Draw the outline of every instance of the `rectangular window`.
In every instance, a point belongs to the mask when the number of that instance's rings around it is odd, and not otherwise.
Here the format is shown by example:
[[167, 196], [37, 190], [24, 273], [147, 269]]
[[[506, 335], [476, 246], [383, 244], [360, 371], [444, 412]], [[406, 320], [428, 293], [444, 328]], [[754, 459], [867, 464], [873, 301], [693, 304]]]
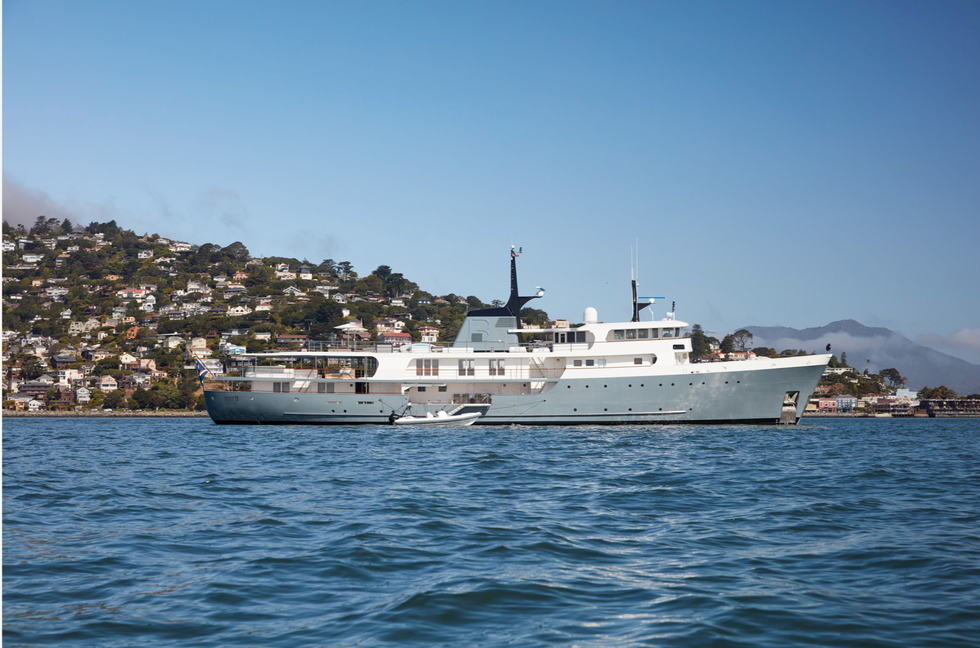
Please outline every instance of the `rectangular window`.
[[458, 376], [471, 376], [475, 375], [475, 360], [458, 360]]
[[447, 386], [445, 385], [443, 385], [438, 387], [438, 391], [441, 392], [447, 392]]
[[672, 333], [672, 329], [664, 329], [662, 333], [662, 337], [665, 338], [669, 338], [673, 337]]
[[647, 339], [649, 336], [649, 331], [646, 329], [641, 329], [637, 331], [637, 337], [640, 339]]
[[606, 365], [606, 360], [604, 359], [599, 359], [597, 362], [598, 366], [601, 367], [605, 367]]
[[416, 388], [418, 392], [425, 392], [427, 388], [424, 386], [420, 386]]
[[634, 364], [637, 365], [642, 365], [643, 363], [642, 358], [634, 358]]
[[621, 340], [625, 339], [625, 334], [624, 330], [614, 330], [613, 333], [613, 339], [616, 340]]
[[651, 329], [651, 337], [654, 339], [658, 338], [659, 334], [659, 329]]
[[326, 393], [326, 389], [327, 385], [326, 383], [317, 383], [317, 387], [318, 393]]
[[584, 331], [580, 331], [576, 333], [578, 343], [586, 343], [586, 334]]
[[679, 328], [675, 328], [674, 331], [674, 336], [678, 338], [680, 337], [680, 330]]
[[431, 361], [432, 365], [432, 375], [434, 376], [438, 376], [439, 374], [439, 361], [438, 359], [434, 359]]
[[275, 392], [288, 393], [290, 390], [290, 382], [273, 382], [273, 391]]
[[326, 393], [335, 393], [335, 385], [331, 383], [327, 383], [326, 386]]
[[502, 359], [491, 359], [489, 362], [489, 374], [492, 376], [496, 375], [503, 376], [505, 375], [505, 361]]
[[578, 359], [577, 359], [573, 361], [573, 365], [577, 367], [583, 366], [582, 365], [582, 360]]
[[595, 361], [593, 359], [590, 359], [586, 360], [586, 366], [590, 366], [590, 367], [595, 365]]
[[424, 361], [421, 359], [415, 359], [416, 369], [416, 376], [423, 376], [423, 371]]
[[636, 330], [632, 329], [628, 330], [626, 330], [626, 338], [629, 339], [636, 339]]

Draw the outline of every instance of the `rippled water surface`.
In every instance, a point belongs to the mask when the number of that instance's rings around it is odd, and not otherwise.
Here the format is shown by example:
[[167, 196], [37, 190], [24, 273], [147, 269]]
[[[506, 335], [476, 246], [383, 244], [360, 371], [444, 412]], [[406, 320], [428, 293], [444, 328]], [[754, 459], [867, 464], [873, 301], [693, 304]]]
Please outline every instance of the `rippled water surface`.
[[796, 427], [459, 428], [430, 429], [216, 426], [206, 419], [7, 419], [3, 421], [3, 645], [126, 646], [480, 645], [683, 646], [977, 646], [980, 639], [980, 421], [821, 419]]

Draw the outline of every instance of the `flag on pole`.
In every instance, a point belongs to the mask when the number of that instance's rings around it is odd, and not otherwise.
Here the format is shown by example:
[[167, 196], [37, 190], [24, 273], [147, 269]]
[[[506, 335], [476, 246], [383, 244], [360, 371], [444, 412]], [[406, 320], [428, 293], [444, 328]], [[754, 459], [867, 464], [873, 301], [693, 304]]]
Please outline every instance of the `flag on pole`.
[[197, 356], [195, 356], [197, 372], [198, 372], [199, 379], [203, 387], [204, 380], [207, 375], [211, 374], [210, 370], [209, 370]]

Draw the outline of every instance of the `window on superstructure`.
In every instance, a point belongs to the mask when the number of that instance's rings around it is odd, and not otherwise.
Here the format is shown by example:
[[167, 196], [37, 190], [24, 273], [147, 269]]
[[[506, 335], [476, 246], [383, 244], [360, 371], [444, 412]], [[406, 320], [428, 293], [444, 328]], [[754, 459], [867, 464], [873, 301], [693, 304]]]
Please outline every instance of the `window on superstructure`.
[[634, 358], [634, 364], [637, 365], [642, 365], [643, 363], [642, 358]]
[[637, 338], [640, 339], [647, 339], [649, 336], [649, 330], [647, 329], [639, 329], [637, 332]]
[[591, 367], [595, 365], [595, 360], [593, 359], [587, 359], [586, 362], [586, 366], [587, 366]]
[[415, 359], [416, 371], [416, 376], [423, 376], [423, 371], [424, 363], [423, 359]]
[[471, 376], [475, 375], [475, 360], [458, 360], [458, 376]]
[[573, 361], [573, 365], [577, 367], [578, 367], [582, 366], [582, 362], [584, 362], [580, 359], [576, 359]]
[[418, 392], [425, 392], [427, 388], [424, 386], [420, 386], [416, 388]]
[[491, 359], [489, 362], [489, 372], [491, 376], [497, 375], [501, 376], [505, 375], [505, 361], [502, 359]]
[[659, 329], [651, 329], [651, 337], [654, 339], [658, 338], [659, 334]]
[[632, 329], [628, 329], [630, 330], [626, 330], [626, 339], [636, 339], [637, 335], [636, 330]]
[[613, 333], [613, 339], [616, 340], [621, 340], [625, 339], [625, 331], [623, 330], [614, 330]]
[[662, 333], [662, 337], [665, 338], [669, 338], [673, 337], [672, 332], [673, 334], [673, 329], [663, 329]]
[[606, 365], [606, 360], [604, 359], [598, 359], [597, 361], [597, 365], [600, 367], [605, 367]]

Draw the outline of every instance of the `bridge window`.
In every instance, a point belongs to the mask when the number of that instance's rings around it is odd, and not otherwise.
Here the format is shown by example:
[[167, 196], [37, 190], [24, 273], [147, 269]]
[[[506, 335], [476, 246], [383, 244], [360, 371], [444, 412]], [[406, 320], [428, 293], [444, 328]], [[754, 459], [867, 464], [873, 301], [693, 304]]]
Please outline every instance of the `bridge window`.
[[647, 329], [640, 329], [637, 331], [637, 335], [638, 339], [647, 339], [649, 336], [649, 330]]
[[623, 330], [614, 330], [613, 333], [613, 339], [616, 340], [621, 340], [625, 339], [625, 331]]
[[628, 329], [630, 330], [626, 330], [626, 339], [636, 339], [637, 335], [637, 333], [635, 329]]

